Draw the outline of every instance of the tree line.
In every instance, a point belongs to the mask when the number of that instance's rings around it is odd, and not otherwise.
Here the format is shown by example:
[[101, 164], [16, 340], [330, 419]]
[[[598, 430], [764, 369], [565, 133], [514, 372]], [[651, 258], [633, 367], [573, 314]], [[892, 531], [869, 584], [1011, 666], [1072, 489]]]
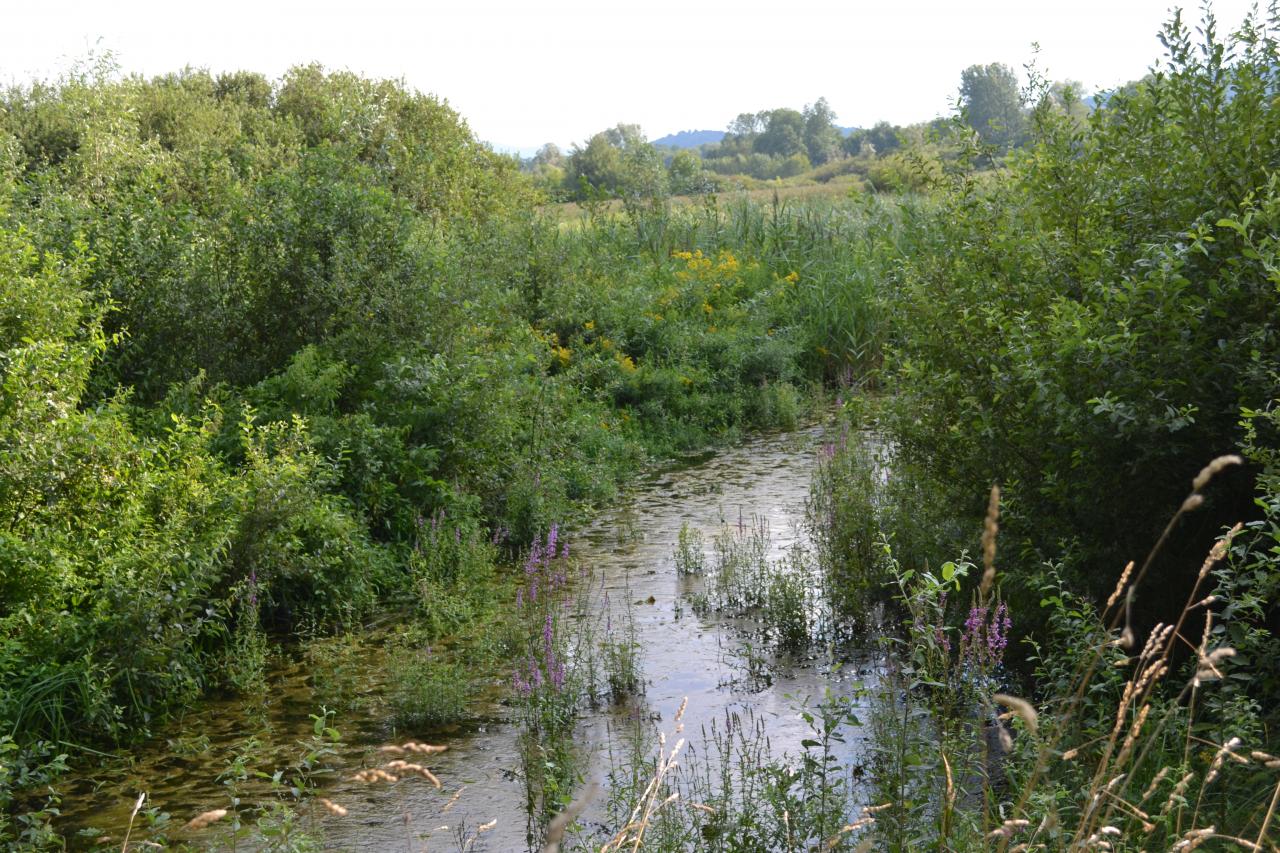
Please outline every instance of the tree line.
[[976, 144], [984, 149], [988, 166], [1030, 141], [1030, 116], [1040, 100], [1079, 121], [1091, 110], [1080, 83], [1056, 82], [1032, 95], [1022, 89], [1017, 74], [1005, 64], [972, 65], [962, 72], [958, 95], [959, 115], [900, 127], [883, 120], [868, 128], [841, 129], [836, 114], [824, 96], [798, 110], [786, 107], [739, 114], [728, 126], [722, 140], [692, 149], [662, 150], [650, 143], [638, 124], [621, 124], [600, 132], [566, 152], [549, 142], [521, 166], [552, 199], [699, 194], [750, 181], [808, 178], [822, 183], [844, 175], [860, 176], [871, 189], [901, 189], [927, 182], [931, 169], [913, 175], [900, 159], [890, 164], [885, 160], [908, 149], [939, 164], [959, 157], [961, 151]]

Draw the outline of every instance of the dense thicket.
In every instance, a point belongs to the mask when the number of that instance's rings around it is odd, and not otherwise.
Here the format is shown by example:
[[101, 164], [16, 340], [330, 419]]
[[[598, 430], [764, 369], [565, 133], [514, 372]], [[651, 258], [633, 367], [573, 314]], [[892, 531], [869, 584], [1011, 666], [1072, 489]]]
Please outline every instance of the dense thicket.
[[742, 238], [752, 255], [735, 256], [720, 212], [692, 212], [682, 222], [610, 220], [568, 232], [532, 213], [533, 195], [513, 162], [486, 149], [447, 106], [397, 85], [306, 66], [273, 83], [257, 75], [187, 72], [149, 80], [114, 77], [107, 68], [11, 90], [0, 100], [0, 732], [26, 742], [45, 736], [83, 743], [144, 731], [159, 714], [211, 688], [240, 686], [261, 662], [262, 632], [294, 635], [356, 622], [387, 597], [415, 598], [435, 631], [457, 631], [483, 612], [485, 576], [463, 577], [422, 536], [424, 520], [443, 512], [452, 530], [520, 545], [576, 507], [607, 496], [647, 451], [696, 446], [715, 433], [795, 421], [803, 370], [823, 365], [800, 357], [809, 335], [793, 318], [812, 290], [796, 285], [798, 247]]
[[[1199, 47], [1176, 19], [1163, 31], [1169, 57], [1147, 79], [1115, 94], [1083, 123], [1046, 100], [1032, 115], [1035, 145], [1012, 162], [1006, 181], [964, 181], [929, 227], [934, 246], [905, 263], [896, 302], [903, 317], [887, 374], [895, 398], [889, 425], [903, 457], [919, 465], [954, 504], [980, 510], [986, 484], [997, 480], [1006, 488], [1006, 528], [1030, 547], [1015, 563], [1029, 577], [1040, 560], [1062, 561], [1074, 585], [1105, 595], [1116, 567], [1145, 553], [1207, 459], [1238, 447], [1242, 409], [1264, 409], [1277, 397], [1280, 324], [1275, 248], [1280, 118], [1275, 92], [1276, 44], [1251, 27], [1224, 43], [1210, 29]], [[1249, 477], [1242, 473], [1210, 495], [1213, 505], [1184, 530], [1196, 542], [1250, 511]], [[1177, 595], [1199, 557], [1180, 552], [1179, 539], [1148, 596]]]

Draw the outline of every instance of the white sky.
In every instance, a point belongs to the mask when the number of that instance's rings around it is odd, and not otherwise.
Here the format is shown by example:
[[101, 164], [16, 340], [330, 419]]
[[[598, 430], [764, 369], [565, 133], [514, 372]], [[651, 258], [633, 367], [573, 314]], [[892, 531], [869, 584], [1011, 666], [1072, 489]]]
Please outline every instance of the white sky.
[[[345, 0], [184, 2], [176, 0], [0, 0], [0, 83], [53, 75], [97, 47], [112, 50], [124, 71], [155, 75], [188, 65], [218, 70], [251, 69], [276, 77], [292, 65], [314, 61], [372, 76], [403, 78], [410, 86], [443, 97], [462, 113], [478, 136], [502, 149], [532, 149], [549, 140], [565, 147], [617, 122], [638, 122], [652, 139], [682, 129], [722, 129], [740, 112], [804, 104], [825, 95], [843, 125], [865, 126], [883, 118], [901, 125], [950, 112], [962, 68], [974, 63], [1004, 62], [1019, 70], [1030, 58], [1032, 41], [1041, 44], [1040, 65], [1055, 79], [1078, 79], [1090, 89], [1106, 88], [1141, 76], [1162, 51], [1155, 35], [1172, 4], [1166, 0], [973, 0], [654, 0], [622, 3], [611, 0], [564, 0], [558, 3], [476, 0], [472, 2]], [[1249, 0], [1216, 0], [1221, 31], [1237, 26], [1250, 5]]]

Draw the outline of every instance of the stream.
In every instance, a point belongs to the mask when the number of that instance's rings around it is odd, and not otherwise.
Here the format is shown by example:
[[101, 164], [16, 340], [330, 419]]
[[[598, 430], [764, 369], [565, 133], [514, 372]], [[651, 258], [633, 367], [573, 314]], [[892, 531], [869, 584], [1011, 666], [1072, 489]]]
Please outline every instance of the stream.
[[[825, 428], [816, 425], [788, 433], [755, 436], [731, 448], [664, 466], [649, 473], [615, 506], [571, 538], [576, 559], [590, 568], [593, 608], [608, 608], [607, 622], [616, 628], [631, 622], [640, 650], [645, 690], [634, 701], [584, 710], [575, 740], [583, 757], [584, 788], [594, 782], [602, 801], [612, 763], [633, 741], [638, 721], [666, 731], [685, 699], [684, 735], [697, 751], [703, 730], [736, 717], [763, 728], [774, 756], [797, 752], [813, 731], [798, 714], [800, 703], [814, 704], [827, 689], [843, 694], [872, 675], [871, 655], [838, 657], [828, 647], [794, 659], [763, 647], [751, 626], [694, 606], [706, 579], [678, 573], [674, 556], [682, 526], [701, 531], [709, 553], [714, 537], [724, 531], [768, 528], [768, 557], [777, 560], [806, 545], [805, 507]], [[380, 713], [343, 713], [335, 720], [344, 740], [330, 761], [340, 772], [323, 780], [319, 793], [346, 807], [348, 815], [311, 816], [322, 828], [325, 850], [527, 850], [525, 796], [519, 753], [520, 727], [510, 708], [492, 700], [476, 722], [430, 738], [449, 749], [426, 762], [444, 786], [439, 791], [424, 780], [409, 779], [390, 786], [350, 782], [352, 772], [384, 761], [375, 751], [393, 735]], [[198, 812], [227, 805], [228, 791], [217, 781], [232, 754], [246, 749], [247, 733], [253, 733], [254, 768], [275, 756], [285, 767], [311, 731], [316, 705], [306, 659], [289, 661], [271, 674], [269, 696], [251, 703], [241, 699], [204, 702], [166, 729], [175, 733], [135, 751], [128, 759], [72, 783], [63, 803], [64, 820], [74, 827], [92, 826], [118, 839], [141, 790], [179, 826]], [[866, 750], [856, 727], [840, 746], [843, 765], [852, 767]], [[603, 827], [603, 803], [587, 802], [580, 822]], [[360, 665], [375, 669], [379, 660], [373, 654]]]

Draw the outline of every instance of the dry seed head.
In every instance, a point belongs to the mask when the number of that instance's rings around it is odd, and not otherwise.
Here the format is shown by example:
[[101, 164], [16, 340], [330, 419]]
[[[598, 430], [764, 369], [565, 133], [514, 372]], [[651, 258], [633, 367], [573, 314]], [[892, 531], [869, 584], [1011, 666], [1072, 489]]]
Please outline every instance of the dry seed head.
[[1188, 772], [1174, 787], [1166, 801], [1162, 811], [1167, 812], [1172, 808], [1176, 801], [1182, 798], [1189, 784], [1194, 777], [1194, 772]]
[[318, 802], [332, 815], [342, 817], [348, 816], [348, 809], [326, 798], [319, 798]]
[[1242, 530], [1242, 523], [1237, 523], [1225, 534], [1223, 538], [1215, 542], [1202, 564], [1198, 577], [1202, 579], [1206, 577], [1213, 565], [1224, 558], [1233, 538]]
[[464, 785], [458, 789], [446, 805], [442, 808], [441, 813], [447, 813], [457, 802], [466, 786]]
[[1235, 755], [1232, 751], [1240, 746], [1242, 742], [1239, 737], [1234, 737], [1221, 746], [1216, 754], [1204, 784], [1206, 787], [1214, 781], [1218, 775], [1222, 765], [1228, 756], [1240, 760], [1240, 757]]
[[1232, 454], [1217, 457], [1202, 469], [1193, 481], [1193, 491], [1197, 492], [1201, 490], [1220, 472], [1229, 466], [1242, 465], [1244, 460], [1240, 456]]
[[998, 735], [1002, 751], [1005, 753], [1012, 751], [1013, 747], [1012, 737], [1009, 730], [1004, 725], [998, 725]]
[[843, 827], [831, 838], [826, 842], [825, 849], [829, 851], [835, 849], [840, 843], [843, 836], [873, 824], [875, 822], [873, 818], [865, 817]]
[[1202, 829], [1195, 829], [1188, 831], [1178, 843], [1173, 846], [1172, 851], [1193, 850], [1200, 846], [1211, 837], [1215, 834], [1215, 827], [1210, 826]]
[[1185, 512], [1191, 512], [1199, 508], [1204, 502], [1203, 496], [1197, 493], [1193, 493], [1186, 498], [1181, 506], [1180, 511]]
[[1145, 723], [1151, 708], [1150, 703], [1143, 705], [1138, 714], [1126, 738], [1116, 762], [1117, 767], [1122, 766], [1129, 756]]
[[1156, 793], [1156, 789], [1160, 787], [1160, 783], [1165, 780], [1165, 776], [1169, 775], [1170, 767], [1161, 767], [1160, 771], [1147, 787], [1142, 794], [1142, 799], [1138, 799], [1138, 804], [1146, 803], [1148, 799], [1151, 799], [1151, 795]]
[[1162, 623], [1157, 623], [1148, 638], [1139, 656], [1140, 662], [1145, 660], [1149, 657], [1154, 656], [1163, 646], [1165, 641], [1172, 630], [1173, 626]]
[[864, 815], [871, 815], [890, 808], [893, 804], [892, 802], [888, 802], [877, 805], [865, 807], [863, 809]]
[[1223, 675], [1218, 666], [1222, 661], [1235, 656], [1236, 652], [1232, 647], [1222, 647], [1215, 650], [1208, 655], [1201, 655], [1198, 668], [1193, 680], [1194, 685], [1198, 686], [1202, 683], [1221, 680]]
[[410, 741], [403, 744], [403, 749], [409, 752], [420, 754], [434, 754], [441, 753], [447, 750], [448, 746], [438, 745], [433, 745]]
[[1030, 822], [1025, 819], [1013, 819], [1004, 821], [1001, 827], [988, 833], [988, 838], [997, 838], [1002, 836], [1006, 838], [1010, 837], [1017, 831], [1030, 825]]
[[1134, 568], [1135, 564], [1131, 559], [1128, 563], [1122, 573], [1112, 594], [1107, 601], [1107, 608], [1111, 607], [1118, 601], [1127, 582]]
[[1033, 735], [1037, 734], [1038, 727], [1038, 715], [1034, 707], [1024, 699], [1005, 694], [995, 694], [992, 699], [997, 703], [1007, 706], [1018, 716], [1022, 719], [1028, 730]]
[[227, 809], [215, 809], [203, 813], [190, 820], [183, 828], [189, 831], [199, 831], [225, 817], [227, 813]]
[[1063, 761], [1072, 761], [1079, 755], [1079, 748], [1073, 748], [1063, 753], [1061, 757]]

